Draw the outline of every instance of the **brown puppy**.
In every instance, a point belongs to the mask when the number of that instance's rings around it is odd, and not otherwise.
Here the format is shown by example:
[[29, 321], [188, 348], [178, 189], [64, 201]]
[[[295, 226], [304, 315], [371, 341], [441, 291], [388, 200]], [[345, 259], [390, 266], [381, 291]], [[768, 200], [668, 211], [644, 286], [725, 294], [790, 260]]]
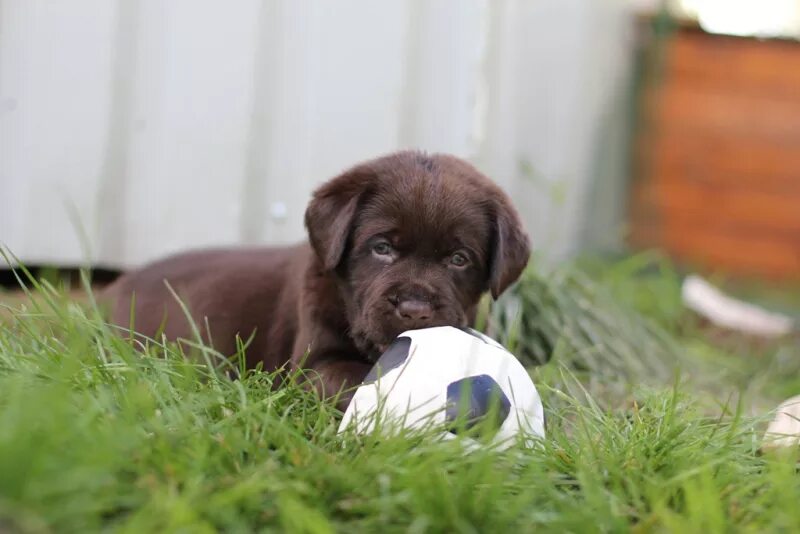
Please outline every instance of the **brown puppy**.
[[321, 380], [316, 384], [324, 395], [334, 395], [344, 387], [358, 385], [382, 351], [404, 330], [441, 325], [465, 326], [472, 320], [480, 295], [488, 290], [495, 298], [517, 279], [529, 259], [529, 244], [518, 215], [507, 196], [497, 186], [468, 163], [454, 157], [405, 151], [360, 164], [321, 186], [314, 194], [304, 217], [311, 244], [282, 248], [212, 250], [178, 255], [124, 275], [107, 289], [103, 298], [112, 302], [112, 321], [127, 327], [130, 318], [131, 296], [135, 293], [135, 331], [152, 337], [162, 324], [168, 339], [191, 338], [190, 326], [163, 281], [167, 280], [188, 307], [203, 336], [224, 354], [234, 354], [236, 336], [246, 339], [255, 333], [247, 352], [247, 364], [273, 370], [284, 364], [316, 370]]

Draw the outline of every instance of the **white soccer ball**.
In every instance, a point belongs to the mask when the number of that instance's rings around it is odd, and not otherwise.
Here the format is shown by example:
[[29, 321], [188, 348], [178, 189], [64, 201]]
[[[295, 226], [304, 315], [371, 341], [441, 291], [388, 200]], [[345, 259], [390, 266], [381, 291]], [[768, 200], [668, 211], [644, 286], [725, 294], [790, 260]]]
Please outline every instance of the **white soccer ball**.
[[380, 358], [360, 387], [356, 390], [339, 427], [339, 433], [351, 427], [358, 433], [372, 433], [377, 427], [382, 432], [392, 432], [401, 429], [442, 429], [442, 438], [452, 438], [464, 432], [470, 434], [476, 426], [485, 433], [489, 432], [489, 441], [500, 448], [506, 448], [519, 438], [527, 442], [544, 437], [544, 414], [540, 397], [527, 371], [514, 356], [494, 340], [474, 330], [449, 327], [437, 327], [403, 332]]

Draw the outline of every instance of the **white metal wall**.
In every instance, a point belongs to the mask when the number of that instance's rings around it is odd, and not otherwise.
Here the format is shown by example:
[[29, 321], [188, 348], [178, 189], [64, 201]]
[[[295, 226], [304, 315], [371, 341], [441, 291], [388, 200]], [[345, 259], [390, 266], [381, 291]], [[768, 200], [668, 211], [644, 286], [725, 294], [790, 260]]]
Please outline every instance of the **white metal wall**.
[[624, 89], [630, 61], [629, 13], [621, 0], [273, 0], [0, 0], [0, 241], [27, 263], [132, 265], [184, 248], [233, 243], [284, 243], [303, 239], [302, 213], [312, 187], [351, 164], [404, 146], [451, 152], [469, 158], [513, 194], [524, 214], [535, 243], [554, 256], [566, 254], [578, 245], [597, 146], [608, 118], [603, 114]]

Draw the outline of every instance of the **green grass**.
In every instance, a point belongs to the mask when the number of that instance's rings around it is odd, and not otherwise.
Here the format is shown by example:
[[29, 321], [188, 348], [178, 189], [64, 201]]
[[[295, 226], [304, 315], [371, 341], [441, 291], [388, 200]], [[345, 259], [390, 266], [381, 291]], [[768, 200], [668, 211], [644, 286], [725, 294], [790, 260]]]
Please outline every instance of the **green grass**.
[[677, 278], [670, 266], [634, 258], [613, 264], [528, 273], [512, 298], [485, 316], [485, 323], [529, 361], [544, 357], [544, 347], [553, 347], [555, 356], [532, 372], [546, 403], [548, 437], [539, 447], [464, 453], [457, 442], [440, 443], [425, 436], [336, 436], [339, 413], [291, 384], [273, 391], [270, 374], [254, 373], [234, 382], [217, 370], [213, 351], [196, 361], [186, 360], [175, 346], [151, 341], [145, 347], [112, 333], [90, 306], [79, 306], [45, 283], [31, 302], [14, 306], [0, 322], [0, 532], [321, 532], [655, 532], [792, 531], [800, 527], [800, 478], [796, 473], [796, 450], [776, 457], [757, 454], [764, 420], [752, 406], [769, 405], [796, 386], [800, 348], [789, 343], [731, 352], [709, 343], [677, 303]]

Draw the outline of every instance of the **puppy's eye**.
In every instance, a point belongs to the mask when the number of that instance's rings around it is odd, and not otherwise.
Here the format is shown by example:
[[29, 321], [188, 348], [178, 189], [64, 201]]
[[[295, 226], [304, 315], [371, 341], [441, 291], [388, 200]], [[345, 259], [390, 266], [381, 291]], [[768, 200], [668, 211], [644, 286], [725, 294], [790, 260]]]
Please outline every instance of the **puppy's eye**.
[[392, 246], [387, 242], [383, 241], [377, 243], [373, 245], [372, 250], [374, 254], [381, 256], [387, 256], [392, 254], [393, 250]]
[[464, 254], [459, 252], [455, 252], [450, 258], [450, 263], [452, 266], [461, 268], [466, 267], [469, 263], [469, 258]]

